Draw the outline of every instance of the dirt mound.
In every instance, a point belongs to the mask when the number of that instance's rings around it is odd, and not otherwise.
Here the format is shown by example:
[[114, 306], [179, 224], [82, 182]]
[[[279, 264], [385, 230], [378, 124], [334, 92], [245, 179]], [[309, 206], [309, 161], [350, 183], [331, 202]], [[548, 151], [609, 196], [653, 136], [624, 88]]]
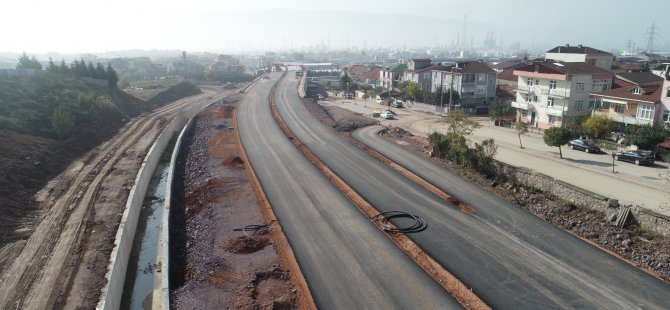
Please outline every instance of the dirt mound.
[[245, 236], [247, 235], [240, 236], [236, 238], [228, 240], [223, 246], [225, 250], [233, 253], [242, 254], [247, 254], [256, 252], [261, 250], [271, 243], [270, 240], [268, 231], [256, 231], [252, 233], [247, 232], [252, 238]]
[[415, 136], [410, 132], [405, 130], [399, 127], [392, 127], [387, 130], [387, 133], [395, 138], [403, 138]]
[[380, 124], [377, 120], [371, 119], [360, 114], [358, 114], [349, 110], [334, 106], [322, 106], [316, 103], [311, 99], [303, 99], [303, 103], [307, 108], [315, 117], [319, 118], [324, 125], [332, 127], [335, 130], [339, 132], [350, 132], [363, 127]]
[[149, 104], [156, 105], [162, 105], [166, 103], [174, 101], [187, 97], [198, 94], [202, 92], [200, 88], [188, 81], [184, 81], [172, 87], [157, 94], [148, 101]]

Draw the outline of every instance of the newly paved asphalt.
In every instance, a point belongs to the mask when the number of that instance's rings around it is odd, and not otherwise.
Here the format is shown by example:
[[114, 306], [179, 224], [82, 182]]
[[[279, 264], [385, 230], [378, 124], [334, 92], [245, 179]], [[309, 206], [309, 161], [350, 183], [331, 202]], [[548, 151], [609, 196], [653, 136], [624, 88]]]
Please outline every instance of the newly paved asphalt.
[[[464, 213], [335, 135], [309, 114], [296, 95], [296, 81], [286, 78], [280, 85], [276, 95], [276, 103], [281, 115], [294, 134], [337, 174], [380, 211], [399, 210], [413, 213], [427, 220], [429, 228], [422, 232], [408, 235], [430, 255], [454, 274], [494, 309], [564, 309], [568, 308], [635, 309], [670, 309], [670, 287], [662, 282], [583, 242], [577, 238], [513, 207], [483, 190], [471, 186], [465, 191], [464, 180], [451, 179], [446, 181], [447, 186], [459, 184], [457, 189], [450, 187], [446, 191], [467, 202], [477, 210], [474, 214]], [[443, 175], [442, 171], [435, 167], [423, 168]]]
[[456, 309], [461, 306], [440, 286], [396, 247], [393, 243], [368, 221], [361, 214], [287, 139], [273, 120], [268, 101], [268, 96], [272, 85], [281, 75], [274, 73], [269, 80], [263, 79], [249, 90], [238, 110], [238, 128], [243, 146], [292, 248], [318, 307], [326, 309]]

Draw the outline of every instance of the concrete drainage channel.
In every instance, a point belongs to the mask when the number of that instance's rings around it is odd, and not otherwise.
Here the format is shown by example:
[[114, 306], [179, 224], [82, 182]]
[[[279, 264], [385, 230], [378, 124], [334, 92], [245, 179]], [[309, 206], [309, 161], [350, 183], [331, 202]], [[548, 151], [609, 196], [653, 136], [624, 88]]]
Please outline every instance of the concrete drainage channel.
[[[182, 112], [173, 119], [161, 133], [154, 143], [146, 156], [138, 173], [128, 198], [115, 240], [115, 247], [110, 256], [110, 264], [106, 275], [107, 285], [103, 288], [97, 309], [120, 309], [131, 251], [137, 230], [142, 207], [150, 184], [164, 152], [171, 143], [176, 132], [181, 131], [180, 138], [189, 127], [193, 116], [206, 107], [219, 101], [215, 100], [211, 102], [204, 102]], [[155, 251], [157, 257], [148, 260], [154, 276], [150, 301], [154, 309], [158, 308], [169, 309], [169, 293], [168, 270], [169, 263], [168, 246], [168, 239], [169, 203], [171, 195], [170, 187], [174, 165], [175, 154], [179, 149], [181, 139], [177, 139], [170, 164], [167, 168], [167, 178], [165, 188], [165, 201], [162, 215], [157, 221], [161, 232], [149, 232], [150, 235], [154, 235], [153, 240], [158, 240], [158, 246], [149, 251]], [[136, 286], [146, 288], [146, 284]], [[146, 297], [142, 297], [141, 305]]]

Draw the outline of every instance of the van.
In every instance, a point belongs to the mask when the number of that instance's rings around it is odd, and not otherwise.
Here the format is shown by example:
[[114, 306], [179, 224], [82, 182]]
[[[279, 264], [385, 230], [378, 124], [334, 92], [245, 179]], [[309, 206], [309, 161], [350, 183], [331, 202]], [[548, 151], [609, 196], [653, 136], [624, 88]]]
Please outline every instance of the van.
[[375, 99], [376, 103], [378, 104], [382, 104], [383, 102], [382, 98], [380, 97], [382, 96], [377, 95]]

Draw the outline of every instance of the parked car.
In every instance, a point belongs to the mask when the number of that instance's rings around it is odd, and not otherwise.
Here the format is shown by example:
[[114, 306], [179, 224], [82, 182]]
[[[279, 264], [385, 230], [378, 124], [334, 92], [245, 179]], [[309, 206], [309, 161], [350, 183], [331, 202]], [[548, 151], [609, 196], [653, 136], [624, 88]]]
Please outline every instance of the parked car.
[[641, 150], [631, 150], [625, 151], [618, 152], [614, 154], [614, 159], [620, 161], [624, 161], [633, 163], [637, 165], [653, 165], [654, 161], [654, 156], [652, 152]]
[[568, 144], [571, 149], [580, 150], [582, 150], [587, 153], [600, 153], [601, 149], [596, 145], [588, 141], [581, 139], [577, 139], [573, 140], [570, 140]]
[[395, 113], [389, 110], [385, 110], [380, 113], [380, 117], [386, 119], [393, 119], [395, 117]]
[[401, 108], [403, 107], [404, 102], [400, 99], [395, 99], [391, 104], [392, 107]]

